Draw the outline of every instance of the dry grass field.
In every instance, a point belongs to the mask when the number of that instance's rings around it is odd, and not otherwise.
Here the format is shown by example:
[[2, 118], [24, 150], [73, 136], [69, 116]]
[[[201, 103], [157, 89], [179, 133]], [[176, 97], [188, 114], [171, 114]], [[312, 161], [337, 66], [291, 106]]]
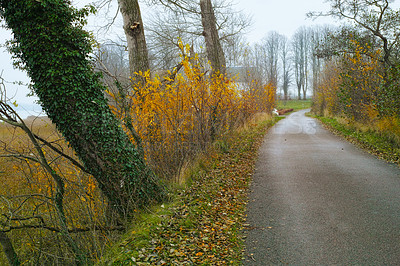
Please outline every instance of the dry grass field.
[[[111, 241], [112, 235], [94, 229], [106, 226], [105, 216], [106, 204], [99, 191], [94, 179], [58, 153], [39, 142], [44, 155], [49, 165], [54, 173], [49, 172], [44, 166], [39, 153], [26, 133], [22, 129], [1, 123], [0, 128], [0, 195], [0, 229], [7, 234], [13, 244], [22, 264], [33, 265], [37, 263], [54, 264], [71, 264], [73, 256], [70, 246], [61, 234], [62, 224], [56, 204], [56, 197], [59, 185], [54, 178], [54, 174], [60, 176], [63, 184], [63, 209], [66, 217], [67, 227], [71, 237], [78, 247], [89, 252], [84, 255], [92, 261], [101, 256], [102, 252]], [[73, 152], [57, 131], [46, 116], [38, 118], [30, 118], [24, 121], [30, 130], [58, 150], [75, 159]], [[0, 252], [0, 265], [6, 264], [5, 254]]]

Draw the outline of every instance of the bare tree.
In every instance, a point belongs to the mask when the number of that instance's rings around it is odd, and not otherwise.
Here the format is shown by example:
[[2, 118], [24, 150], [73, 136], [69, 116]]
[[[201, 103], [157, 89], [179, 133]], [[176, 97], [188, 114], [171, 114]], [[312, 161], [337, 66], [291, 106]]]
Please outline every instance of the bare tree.
[[292, 39], [293, 59], [294, 70], [296, 83], [297, 86], [298, 98], [300, 101], [302, 92], [306, 91], [306, 85], [307, 77], [306, 79], [307, 71], [307, 56], [308, 58], [307, 49], [308, 45], [307, 44], [307, 29], [304, 27], [302, 27], [297, 30]]
[[281, 46], [280, 53], [280, 57], [282, 64], [282, 88], [284, 95], [285, 102], [288, 98], [288, 92], [291, 81], [292, 76], [291, 75], [291, 67], [289, 59], [290, 59], [290, 48], [287, 37], [282, 35], [280, 43], [281, 41], [280, 48]]
[[[30, 160], [41, 165], [46, 172], [50, 175], [54, 182], [56, 188], [54, 197], [52, 198], [53, 204], [56, 210], [60, 228], [60, 234], [75, 254], [75, 261], [78, 265], [83, 264], [86, 260], [86, 256], [78, 246], [71, 236], [68, 230], [67, 219], [64, 206], [65, 187], [65, 183], [62, 177], [55, 171], [46, 157], [40, 142], [41, 138], [34, 134], [24, 121], [8, 103], [5, 94], [3, 79], [0, 77], [2, 88], [0, 88], [0, 121], [1, 121], [19, 129], [27, 135], [29, 140], [32, 142], [34, 149], [33, 149], [37, 156], [33, 157], [33, 153], [29, 155], [19, 153], [3, 154], [0, 157], [11, 157], [26, 160]], [[15, 263], [19, 262], [12, 247], [11, 243], [6, 234], [6, 231], [1, 230], [0, 238], [0, 242], [8, 253], [9, 261]], [[4, 223], [0, 223], [0, 227], [4, 227]], [[6, 217], [11, 220], [16, 217]], [[24, 217], [20, 220], [23, 221]]]
[[250, 89], [253, 87], [252, 83], [257, 83], [261, 85], [266, 82], [264, 71], [263, 48], [258, 43], [254, 45], [245, 47], [242, 60], [242, 64], [245, 70], [244, 77], [244, 81], [246, 85], [246, 89]]
[[[316, 26], [318, 27], [313, 27], [309, 29], [310, 47], [310, 53], [309, 55], [311, 59], [312, 79], [312, 90], [314, 96], [314, 91], [316, 91], [319, 85], [319, 78], [324, 64], [323, 63], [324, 57], [320, 55], [320, 50], [322, 46], [326, 44], [331, 35], [333, 31], [333, 27], [327, 26], [322, 27]], [[333, 52], [331, 50], [329, 53]]]
[[[120, 231], [124, 230], [124, 226], [111, 226], [110, 222], [102, 217], [107, 207], [103, 197], [98, 192], [94, 180], [61, 136], [47, 118], [33, 118], [24, 119], [15, 111], [14, 106], [6, 95], [5, 82], [0, 76], [0, 154], [0, 164], [5, 172], [0, 171], [0, 177], [2, 184], [0, 191], [0, 243], [11, 265], [18, 265], [21, 260], [26, 264], [91, 264], [90, 259], [99, 255], [102, 244], [96, 243], [100, 239], [104, 239], [104, 235], [97, 235], [96, 230], [107, 231], [107, 237], [111, 238], [110, 231], [116, 230]], [[32, 239], [17, 239], [28, 234]], [[89, 191], [87, 188], [89, 184], [94, 184]], [[96, 207], [91, 207], [91, 203], [95, 203]]]
[[[200, 47], [204, 44], [203, 38], [201, 34], [201, 21], [194, 19], [198, 17], [198, 14], [183, 14], [177, 13], [177, 10], [172, 10], [169, 8], [154, 7], [159, 9], [159, 15], [149, 18], [146, 29], [148, 36], [149, 51], [151, 56], [152, 68], [156, 70], [171, 70], [179, 64], [181, 60], [179, 55], [183, 52], [179, 44], [181, 42], [186, 44], [190, 44], [194, 51], [201, 51]], [[194, 21], [200, 22], [197, 25]]]
[[[212, 61], [208, 55], [208, 51], [213, 50], [213, 48], [209, 48], [204, 34], [209, 30], [206, 31], [203, 24], [203, 18], [206, 13], [202, 12], [201, 7], [198, 2], [192, 1], [177, 1], [170, 0], [161, 2], [164, 8], [159, 11], [160, 15], [151, 19], [146, 28], [149, 34], [149, 46], [151, 54], [160, 56], [166, 60], [154, 58], [154, 61], [164, 65], [166, 61], [171, 62], [170, 66], [175, 66], [177, 62], [168, 59], [174, 57], [179, 58], [180, 49], [177, 44], [179, 38], [186, 44], [190, 44], [202, 59], [203, 58], [202, 47], [206, 47], [206, 51], [205, 55], [211, 63]], [[222, 47], [222, 54], [228, 57], [222, 65], [227, 66], [233, 66], [240, 61], [242, 35], [252, 22], [251, 18], [243, 13], [235, 10], [233, 4], [228, 0], [221, 0], [212, 2], [212, 9], [215, 19], [215, 26], [219, 39], [220, 46]], [[152, 4], [159, 4], [160, 0], [152, 0]], [[211, 38], [211, 32], [207, 35]], [[205, 26], [210, 27], [211, 23]], [[155, 65], [159, 68], [166, 68]], [[210, 16], [209, 11], [206, 16]], [[216, 41], [215, 39], [211, 44]]]
[[278, 63], [279, 59], [280, 43], [281, 35], [276, 32], [271, 32], [262, 40], [262, 45], [264, 53], [264, 61], [267, 83], [272, 84], [276, 89], [278, 85], [279, 71], [279, 67]]
[[225, 74], [226, 70], [226, 64], [225, 57], [220, 41], [216, 23], [216, 19], [211, 1], [212, 0], [200, 0], [200, 5], [202, 21], [203, 29], [203, 35], [205, 39], [207, 51], [207, 56], [211, 64], [214, 73], [220, 73]]

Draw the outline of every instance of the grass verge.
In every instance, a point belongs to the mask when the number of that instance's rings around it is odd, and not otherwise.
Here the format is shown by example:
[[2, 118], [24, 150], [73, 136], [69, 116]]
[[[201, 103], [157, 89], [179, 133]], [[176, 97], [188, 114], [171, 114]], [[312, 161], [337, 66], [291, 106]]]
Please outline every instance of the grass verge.
[[363, 129], [357, 125], [351, 124], [340, 119], [328, 117], [313, 116], [323, 123], [327, 129], [340, 136], [346, 139], [350, 142], [376, 156], [386, 161], [400, 165], [400, 146], [393, 138], [389, 132], [385, 133], [375, 131], [371, 129]]
[[288, 101], [281, 100], [277, 101], [277, 109], [294, 109], [294, 111], [311, 108], [312, 100], [308, 99], [310, 100], [286, 100]]
[[139, 214], [137, 219], [120, 242], [114, 245], [99, 264], [104, 265], [240, 265], [242, 260], [244, 245], [242, 234], [249, 182], [252, 176], [259, 146], [268, 128], [272, 126], [279, 118], [256, 122], [230, 135], [219, 139], [204, 155], [200, 156], [194, 165], [187, 172], [185, 188], [177, 189], [171, 202], [156, 207], [146, 213]]

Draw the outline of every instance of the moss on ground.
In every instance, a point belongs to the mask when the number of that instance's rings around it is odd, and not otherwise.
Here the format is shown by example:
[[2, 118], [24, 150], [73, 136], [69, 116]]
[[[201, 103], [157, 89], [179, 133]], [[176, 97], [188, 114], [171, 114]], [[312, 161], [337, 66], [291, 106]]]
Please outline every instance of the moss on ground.
[[294, 109], [294, 111], [311, 108], [312, 101], [310, 100], [291, 100], [283, 101], [285, 100], [280, 100], [278, 101], [277, 102], [277, 109]]

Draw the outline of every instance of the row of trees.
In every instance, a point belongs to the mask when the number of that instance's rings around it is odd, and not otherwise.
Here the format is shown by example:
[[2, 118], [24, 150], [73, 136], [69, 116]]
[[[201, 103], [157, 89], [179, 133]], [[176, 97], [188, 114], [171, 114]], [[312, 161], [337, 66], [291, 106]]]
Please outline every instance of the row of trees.
[[[240, 79], [248, 85], [255, 80], [259, 83], [265, 84], [269, 83], [276, 87], [284, 99], [288, 99], [290, 88], [295, 90], [295, 98], [304, 99], [312, 94], [313, 88], [317, 86], [317, 77], [321, 67], [321, 59], [316, 56], [318, 47], [334, 29], [329, 26], [301, 27], [289, 38], [276, 32], [270, 32], [258, 43], [250, 45], [246, 41], [245, 32], [251, 24], [251, 18], [240, 12], [234, 11], [231, 2], [224, 0], [214, 2], [215, 18], [215, 25], [217, 25], [221, 50], [217, 47], [220, 60], [217, 55], [215, 61], [221, 61], [228, 69], [229, 74], [236, 75], [237, 71], [231, 70], [240, 68], [241, 75]], [[180, 64], [179, 56], [182, 52], [179, 46], [179, 39], [191, 45], [191, 53], [197, 53], [205, 67], [209, 58], [206, 52], [214, 49], [204, 49], [207, 45], [203, 35], [205, 32], [202, 26], [202, 12], [199, 4], [191, 1], [182, 1], [178, 3], [164, 2], [152, 1], [158, 5], [152, 8], [159, 12], [157, 16], [153, 16], [145, 25], [149, 65], [153, 73], [162, 74]], [[129, 43], [116, 44], [111, 42], [103, 45], [101, 53], [102, 57], [115, 58], [118, 62], [122, 58], [115, 56], [123, 54], [123, 49], [129, 47]], [[120, 65], [115, 70], [116, 62], [108, 61], [107, 68], [113, 73], [129, 76], [127, 71], [121, 72]]]
[[[230, 50], [223, 49], [227, 55], [226, 64], [229, 75], [234, 76], [239, 73], [239, 80], [245, 83], [247, 88], [252, 82], [256, 81], [261, 84], [271, 84], [277, 89], [277, 93], [284, 99], [288, 99], [291, 89], [295, 91], [293, 97], [300, 99], [307, 99], [318, 85], [318, 75], [322, 69], [323, 60], [318, 55], [321, 43], [328, 38], [334, 28], [329, 26], [323, 27], [300, 27], [291, 39], [276, 32], [271, 32], [264, 37], [261, 42], [251, 45], [247, 44], [243, 35], [237, 34], [235, 40], [231, 40]], [[149, 49], [151, 68], [156, 74], [165, 74], [168, 69], [172, 69], [179, 64], [178, 55], [182, 52], [178, 45], [179, 35], [170, 38], [176, 40], [176, 44], [171, 43], [170, 49], [160, 49], [167, 40], [157, 36], [157, 43], [154, 39], [157, 33], [149, 32]], [[100, 70], [105, 66], [116, 77], [128, 79], [129, 75], [127, 60], [123, 60], [124, 56], [124, 45], [106, 44], [101, 47], [98, 57], [104, 66], [99, 66]], [[193, 40], [189, 39], [192, 54], [197, 50], [203, 65], [207, 65], [207, 58], [200, 47], [202, 43], [198, 41], [196, 46]]]
[[290, 39], [276, 32], [271, 32], [264, 37], [260, 43], [256, 44], [252, 47], [245, 48], [245, 55], [240, 63], [247, 68], [247, 71], [255, 78], [267, 83], [273, 84], [281, 93], [283, 99], [288, 99], [289, 94], [289, 90], [292, 86], [296, 88], [296, 97], [299, 99], [306, 99], [309, 94], [318, 86], [317, 79], [319, 73], [322, 67], [320, 59], [315, 55], [321, 42], [328, 37], [331, 27], [326, 26], [324, 27], [300, 27]]

